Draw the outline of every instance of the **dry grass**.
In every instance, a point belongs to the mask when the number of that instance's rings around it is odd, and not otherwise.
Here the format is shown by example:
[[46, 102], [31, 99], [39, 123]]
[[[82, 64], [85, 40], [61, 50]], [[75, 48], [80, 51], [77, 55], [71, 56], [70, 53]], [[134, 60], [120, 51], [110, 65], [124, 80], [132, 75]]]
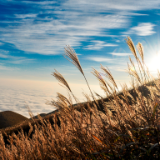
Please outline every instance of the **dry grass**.
[[[160, 157], [159, 135], [160, 125], [159, 113], [160, 97], [160, 80], [154, 80], [148, 71], [144, 61], [143, 47], [139, 42], [137, 46], [139, 57], [137, 53], [131, 38], [127, 37], [126, 41], [136, 60], [138, 70], [135, 66], [131, 58], [128, 67], [128, 73], [131, 75], [133, 88], [129, 91], [126, 85], [124, 85], [121, 93], [117, 93], [117, 85], [109, 70], [101, 65], [101, 68], [109, 81], [102, 78], [97, 70], [93, 69], [93, 73], [99, 81], [102, 89], [106, 92], [107, 98], [103, 99], [97, 93], [97, 100], [91, 91], [94, 103], [87, 94], [83, 94], [88, 102], [84, 103], [79, 103], [75, 106], [72, 102], [72, 98], [75, 98], [67, 82], [61, 74], [56, 71], [53, 75], [64, 85], [65, 85], [71, 94], [68, 98], [57, 92], [57, 100], [53, 100], [50, 104], [55, 106], [60, 109], [47, 118], [41, 118], [40, 116], [38, 120], [33, 119], [28, 125], [30, 127], [26, 133], [22, 126], [22, 130], [16, 133], [12, 132], [2, 131], [0, 138], [0, 157], [4, 160], [15, 160], [20, 159], [24, 160], [33, 159], [39, 160], [56, 159], [87, 159], [150, 159], [159, 159]], [[70, 47], [66, 49], [66, 56], [72, 59], [72, 63], [78, 68], [85, 78], [84, 73], [75, 52]], [[4, 136], [8, 136], [8, 143], [3, 140]], [[88, 87], [89, 87], [87, 80], [86, 80]], [[136, 68], [133, 70], [130, 68]]]

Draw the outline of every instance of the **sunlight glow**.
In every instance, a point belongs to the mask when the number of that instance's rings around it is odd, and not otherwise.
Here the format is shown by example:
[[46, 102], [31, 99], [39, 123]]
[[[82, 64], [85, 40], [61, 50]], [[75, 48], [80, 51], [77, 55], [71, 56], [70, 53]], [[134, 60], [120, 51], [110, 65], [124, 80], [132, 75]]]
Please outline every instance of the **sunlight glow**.
[[148, 65], [147, 65], [150, 71], [152, 72], [156, 72], [157, 74], [157, 70], [160, 70], [160, 50], [150, 61]]

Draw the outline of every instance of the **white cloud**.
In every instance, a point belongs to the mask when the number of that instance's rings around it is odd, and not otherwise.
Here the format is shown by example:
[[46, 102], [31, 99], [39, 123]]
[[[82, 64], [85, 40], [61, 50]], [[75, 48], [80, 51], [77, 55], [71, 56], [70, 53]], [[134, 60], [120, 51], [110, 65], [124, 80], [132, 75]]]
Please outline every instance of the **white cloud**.
[[111, 55], [120, 56], [129, 56], [133, 54], [129, 53], [110, 53]]
[[109, 67], [109, 69], [113, 71], [124, 72], [126, 73], [127, 66], [123, 64], [119, 65], [114, 65]]
[[92, 50], [99, 50], [105, 47], [112, 47], [117, 46], [119, 45], [108, 43], [103, 42], [105, 41], [94, 40], [90, 42], [92, 42], [92, 45], [87, 45], [89, 46], [85, 47], [85, 49]]
[[[81, 46], [81, 42], [88, 40], [92, 36], [111, 36], [107, 31], [111, 29], [126, 28], [131, 20], [131, 16], [142, 16], [141, 12], [140, 14], [135, 12], [148, 9], [154, 9], [159, 7], [160, 2], [156, 0], [150, 1], [144, 0], [138, 1], [116, 0], [112, 1], [108, 0], [99, 0], [98, 2], [95, 0], [82, 0], [80, 1], [70, 0], [67, 1], [63, 1], [58, 5], [54, 5], [55, 1], [34, 2], [28, 1], [22, 1], [22, 3], [32, 3], [38, 7], [43, 9], [38, 12], [34, 14], [16, 14], [16, 16], [23, 19], [18, 20], [19, 25], [14, 26], [10, 25], [4, 28], [0, 28], [1, 35], [0, 40], [13, 44], [19, 49], [24, 51], [47, 55], [52, 54], [59, 54], [63, 53], [64, 47], [67, 43], [73, 47], [76, 46]], [[142, 26], [140, 28], [133, 28], [133, 30], [142, 35], [149, 35], [154, 33], [148, 26], [143, 26], [148, 31], [140, 33]], [[46, 14], [50, 12], [50, 17], [41, 18], [36, 15], [41, 14]], [[44, 9], [44, 8], [53, 7], [53, 10]], [[29, 17], [29, 20], [24, 18]], [[102, 45], [96, 48], [101, 48]], [[12, 24], [16, 22], [11, 21]]]
[[[9, 55], [9, 52], [4, 50], [1, 50], [0, 48], [0, 58], [8, 59], [6, 60], [5, 61], [5, 62], [15, 64], [30, 63], [34, 61], [35, 61], [35, 59], [31, 59], [23, 57], [21, 57], [13, 56]], [[2, 59], [1, 61], [3, 61]]]
[[38, 14], [15, 14], [16, 18], [35, 18], [37, 15]]
[[49, 22], [44, 22], [42, 21], [38, 23], [37, 24], [33, 23], [34, 19], [32, 20], [28, 19], [24, 23], [22, 19], [22, 25], [14, 27], [4, 28], [0, 29], [3, 33], [1, 35], [0, 39], [7, 42], [14, 44], [18, 49], [30, 52], [33, 52], [41, 54], [59, 54], [63, 52], [64, 48], [64, 46], [68, 44], [72, 46], [72, 47], [81, 45], [81, 42], [86, 40], [91, 36], [105, 36], [104, 31], [106, 29], [111, 29], [124, 27], [127, 20], [125, 16], [112, 15], [102, 16], [104, 15], [90, 16], [82, 15], [72, 19], [69, 15], [66, 15], [66, 19], [64, 21], [60, 18], [64, 18], [59, 15], [60, 17], [58, 20], [54, 20], [54, 19]]
[[140, 16], [149, 16], [149, 14], [144, 14], [131, 12], [126, 11], [128, 12], [124, 12], [120, 13], [123, 15], [127, 15]]
[[15, 67], [11, 67], [5, 66], [2, 64], [0, 64], [0, 70], [6, 71], [10, 71], [19, 70], [19, 68]]
[[8, 58], [8, 55], [0, 53], [0, 58]]
[[86, 59], [98, 62], [107, 62], [112, 63], [113, 61], [113, 59], [102, 57], [95, 57], [89, 56], [91, 57], [87, 57]]
[[22, 1], [24, 3], [37, 4], [44, 6], [45, 5], [49, 5], [57, 3], [55, 2], [57, 1], [51, 0], [53, 1], [46, 1], [48, 0], [43, 1], [39, 2], [41, 1], [24, 1], [26, 0]]
[[[40, 12], [45, 14], [49, 13], [51, 18], [46, 21], [46, 16], [44, 19], [37, 16], [40, 13], [32, 14], [16, 14], [17, 17], [22, 18], [30, 17], [30, 19], [20, 19], [18, 26], [11, 26], [4, 28], [0, 28], [0, 30], [2, 33], [0, 39], [6, 42], [12, 43], [19, 49], [25, 51], [37, 53], [42, 54], [58, 54], [62, 53], [66, 44], [73, 46], [71, 47], [77, 46], [81, 46], [81, 42], [87, 40], [92, 36], [111, 36], [105, 31], [108, 29], [113, 29], [126, 27], [126, 25], [128, 22], [127, 16], [120, 15], [116, 13], [117, 14], [111, 14], [109, 15], [105, 14], [101, 14], [88, 11], [88, 13], [76, 10], [70, 6], [70, 10], [66, 5], [61, 3], [60, 7], [57, 6], [55, 10], [53, 11], [44, 10]], [[36, 18], [40, 19], [39, 22], [35, 21]], [[49, 2], [45, 2], [48, 6], [50, 2]], [[74, 3], [77, 4], [76, 0]], [[56, 20], [55, 16], [56, 14]]]
[[23, 58], [19, 58], [21, 59], [13, 60], [5, 61], [5, 62], [14, 64], [18, 64], [31, 63], [34, 61], [35, 61], [35, 59], [31, 59]]
[[90, 11], [95, 12], [114, 11], [112, 12], [119, 11], [136, 11], [140, 10], [153, 9], [160, 8], [159, 6], [160, 2], [157, 0], [151, 0], [153, 1], [147, 0], [136, 1], [120, 0], [122, 1], [116, 0], [112, 0], [114, 1], [108, 0], [99, 0], [97, 3], [97, 0], [83, 0], [79, 1], [69, 0], [64, 3], [65, 6], [71, 9], [75, 8], [74, 9], [88, 12]]
[[[108, 67], [110, 71], [114, 72], [116, 71], [117, 73], [116, 74], [120, 71], [121, 72], [126, 72], [127, 66], [128, 57], [126, 60], [125, 56], [127, 55], [123, 55], [122, 57], [122, 53], [120, 53], [116, 54], [119, 56], [116, 56], [113, 58], [100, 57], [102, 56], [99, 57], [93, 56], [86, 57], [87, 60], [89, 60], [101, 63], [104, 65], [108, 65], [106, 66]], [[123, 75], [118, 74], [118, 77], [119, 78]], [[121, 55], [120, 57], [119, 54], [121, 54]], [[101, 66], [96, 67], [98, 68]], [[127, 53], [128, 55], [130, 54], [128, 53]], [[116, 76], [117, 76], [117, 75], [114, 75]], [[95, 69], [95, 66], [94, 67]]]
[[140, 23], [138, 26], [134, 27], [133, 27], [128, 31], [123, 34], [135, 34], [141, 36], [148, 36], [154, 34], [155, 33], [157, 33], [153, 30], [155, 25], [151, 23]]

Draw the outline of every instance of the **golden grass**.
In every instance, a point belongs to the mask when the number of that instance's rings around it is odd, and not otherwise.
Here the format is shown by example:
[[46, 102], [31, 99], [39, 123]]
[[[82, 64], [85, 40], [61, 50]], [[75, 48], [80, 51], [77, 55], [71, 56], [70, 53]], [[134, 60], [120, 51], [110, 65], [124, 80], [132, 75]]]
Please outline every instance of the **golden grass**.
[[[137, 46], [139, 57], [130, 36], [126, 40], [126, 41], [136, 60], [138, 70], [130, 57], [130, 64], [128, 64], [128, 72], [131, 76], [133, 89], [129, 90], [126, 85], [124, 85], [121, 93], [116, 92], [118, 87], [112, 75], [109, 70], [101, 65], [102, 70], [106, 76], [107, 80], [103, 79], [98, 71], [93, 68], [93, 73], [99, 81], [101, 87], [105, 92], [108, 97], [104, 98], [97, 94], [95, 95], [101, 99], [96, 99], [91, 90], [76, 54], [71, 47], [65, 48], [66, 56], [71, 59], [71, 61], [80, 71], [83, 75], [90, 90], [94, 103], [93, 103], [88, 95], [83, 93], [87, 100], [87, 103], [79, 103], [73, 106], [72, 97], [75, 98], [67, 82], [59, 72], [55, 71], [54, 76], [64, 85], [65, 85], [72, 95], [68, 97], [68, 98], [57, 92], [57, 100], [54, 100], [48, 104], [55, 106], [60, 109], [53, 114], [43, 118], [39, 117], [39, 120], [32, 119], [28, 125], [28, 129], [24, 129], [24, 125], [21, 125], [21, 130], [17, 129], [14, 133], [11, 128], [9, 131], [2, 130], [0, 136], [0, 155], [1, 159], [6, 160], [20, 159], [24, 160], [33, 159], [39, 160], [58, 159], [87, 159], [151, 159], [160, 159], [160, 150], [159, 141], [160, 137], [159, 133], [160, 127], [159, 109], [160, 99], [160, 75], [156, 81], [149, 73], [144, 61], [143, 47], [139, 42]], [[130, 69], [134, 66], [134, 70]], [[7, 138], [9, 142], [7, 144]]]

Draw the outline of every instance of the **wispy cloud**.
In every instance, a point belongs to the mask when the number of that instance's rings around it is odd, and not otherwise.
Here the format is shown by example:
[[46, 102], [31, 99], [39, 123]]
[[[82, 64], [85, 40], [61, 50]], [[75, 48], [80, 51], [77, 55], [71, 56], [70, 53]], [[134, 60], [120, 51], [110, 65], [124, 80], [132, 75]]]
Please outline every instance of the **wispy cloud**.
[[125, 12], [120, 13], [123, 15], [127, 15], [130, 16], [128, 15], [135, 16], [149, 16], [149, 14], [136, 13], [132, 12], [125, 11]]
[[70, 17], [69, 14], [65, 16], [65, 20], [60, 19], [65, 15], [62, 16], [63, 12], [58, 15], [59, 19], [55, 20], [55, 19], [48, 21], [50, 22], [41, 21], [37, 23], [34, 22], [34, 18], [32, 19], [26, 19], [25, 22], [23, 18], [21, 25], [14, 27], [15, 26], [11, 26], [4, 28], [0, 28], [1, 34], [0, 40], [1, 39], [9, 43], [10, 43], [14, 44], [17, 48], [24, 51], [42, 54], [59, 54], [63, 51], [64, 47], [66, 44], [70, 44], [72, 47], [77, 46], [81, 46], [81, 42], [86, 40], [91, 36], [104, 36], [104, 30], [124, 27], [127, 22], [127, 19], [123, 16], [113, 15], [109, 15], [101, 16], [103, 15], [92, 16], [88, 16], [84, 15], [78, 16], [75, 18]]
[[48, 0], [44, 1], [26, 1], [28, 0], [24, 1], [26, 0], [22, 1], [22, 3], [36, 4], [37, 5], [46, 6], [51, 5], [57, 3], [57, 2], [53, 0], [51, 1], [46, 1]]
[[19, 68], [15, 67], [10, 67], [3, 65], [5, 64], [0, 63], [0, 70], [7, 71], [12, 71], [19, 70]]
[[[11, 56], [9, 53], [9, 51], [1, 50], [0, 48], [0, 58], [5, 59], [6, 64], [7, 63], [18, 64], [30, 63], [34, 61], [36, 60], [34, 59], [27, 58], [25, 57]], [[5, 60], [0, 60], [2, 62]]]
[[[147, 0], [142, 0], [137, 2], [124, 0], [120, 1], [116, 0], [112, 1], [99, 0], [101, 1], [91, 0], [86, 1], [84, 0], [79, 1], [71, 0], [65, 1], [18, 1], [22, 6], [28, 4], [27, 13], [23, 14], [20, 12], [15, 14], [13, 10], [14, 21], [3, 21], [3, 23], [7, 23], [12, 22], [4, 28], [0, 27], [0, 33], [1, 35], [0, 40], [14, 44], [19, 50], [35, 53], [47, 55], [52, 54], [61, 54], [65, 45], [69, 44], [73, 47], [77, 46], [81, 46], [83, 42], [89, 39], [94, 36], [100, 37], [103, 36], [110, 36], [109, 30], [117, 29], [126, 28], [131, 20], [130, 21], [131, 16], [141, 16], [144, 14], [136, 12], [141, 10], [158, 8], [160, 2], [155, 0], [151, 1]], [[153, 26], [148, 24], [144, 24], [131, 29], [130, 33], [134, 33], [136, 31], [141, 36], [154, 34], [152, 30]], [[98, 50], [108, 45], [101, 42], [97, 44], [88, 46], [88, 49], [96, 49]], [[12, 3], [17, 3], [16, 1], [12, 1]], [[145, 33], [143, 29], [147, 29]], [[31, 6], [31, 9], [28, 7]]]
[[0, 58], [9, 58], [8, 51], [2, 50], [0, 48]]
[[89, 56], [91, 57], [87, 57], [86, 59], [98, 62], [107, 62], [112, 63], [114, 59], [112, 59], [104, 57], [95, 57]]
[[109, 69], [112, 71], [125, 72], [126, 72], [127, 68], [127, 65], [121, 64], [121, 66], [117, 65], [110, 66]]
[[137, 26], [133, 27], [130, 29], [128, 29], [130, 30], [124, 33], [124, 34], [128, 35], [131, 34], [135, 34], [141, 36], [147, 36], [157, 33], [154, 31], [154, 27], [155, 25], [151, 23], [141, 23]]
[[103, 41], [98, 40], [95, 40], [91, 41], [92, 44], [85, 47], [84, 49], [93, 50], [99, 50], [105, 47], [110, 47], [119, 46], [116, 44], [106, 43]]
[[83, 0], [79, 1], [69, 0], [70, 1], [66, 1], [64, 5], [69, 8], [73, 8], [77, 10], [82, 10], [87, 12], [91, 10], [89, 10], [87, 9], [93, 8], [91, 9], [93, 10], [91, 11], [98, 12], [111, 11], [112, 9], [112, 12], [121, 11], [136, 11], [150, 9], [156, 9], [160, 8], [159, 6], [160, 2], [156, 0], [151, 1], [149, 0], [134, 1], [122, 0], [121, 1], [117, 0], [112, 1], [108, 0], [99, 0], [97, 4], [97, 0], [86, 0], [88, 1]]
[[8, 56], [1, 53], [0, 54], [0, 58], [8, 58]]
[[[114, 72], [116, 71], [125, 72], [125, 71], [127, 68], [126, 58], [123, 56], [127, 56], [125, 55], [118, 56], [120, 55], [116, 56], [115, 58], [110, 58], [106, 57], [108, 58], [101, 56], [98, 57], [94, 56], [90, 56], [85, 58], [88, 60], [98, 62], [104, 64], [102, 65], [107, 65], [107, 66], [110, 70]], [[128, 55], [130, 55], [129, 52]], [[99, 67], [100, 66], [96, 67], [99, 68]]]
[[38, 15], [36, 14], [15, 14], [16, 18], [23, 18], [21, 19], [28, 18], [34, 18]]
[[[133, 1], [121, 0], [123, 1], [116, 0], [112, 1], [106, 0], [101, 0], [97, 2], [96, 0], [83, 0], [79, 1], [71, 0], [66, 1], [17, 1], [19, 2], [13, 1], [11, 2], [15, 4], [18, 3], [24, 6], [27, 4], [26, 13], [21, 12], [17, 13], [12, 10], [13, 16], [14, 20], [3, 20], [3, 24], [8, 23], [5, 27], [0, 27], [0, 33], [1, 35], [0, 40], [13, 44], [20, 50], [28, 52], [49, 55], [53, 54], [53, 55], [62, 53], [66, 44], [68, 44], [74, 47], [81, 46], [83, 42], [90, 40], [91, 37], [100, 37], [111, 36], [109, 31], [116, 29], [124, 29], [128, 27], [130, 23], [133, 16], [146, 16], [147, 14], [138, 13], [138, 11], [149, 9], [155, 9], [159, 8], [160, 2], [156, 0], [150, 1], [149, 0]], [[150, 23], [143, 23], [135, 27], [131, 28], [131, 30], [127, 32], [131, 34], [136, 33], [141, 36], [150, 35], [154, 33], [153, 28], [155, 26]], [[102, 42], [97, 42], [97, 45], [92, 44], [86, 47], [89, 49], [93, 49], [98, 50], [108, 45], [110, 45]], [[9, 14], [10, 18], [12, 14]]]
[[17, 58], [13, 60], [14, 59], [6, 61], [5, 62], [14, 64], [18, 64], [31, 63], [35, 61], [35, 59], [21, 58], [22, 57], [18, 58]]
[[114, 53], [110, 53], [111, 55], [120, 56], [131, 56], [133, 54], [129, 53], [116, 53], [112, 52]]
[[[110, 34], [106, 31], [110, 29], [125, 28], [129, 20], [126, 15], [120, 15], [119, 13], [105, 14], [101, 14], [101, 10], [100, 7], [97, 11], [92, 10], [93, 6], [91, 5], [88, 9], [90, 3], [86, 2], [88, 10], [80, 5], [80, 10], [75, 8], [80, 3], [75, 1], [71, 5], [67, 5], [72, 1], [63, 2], [47, 1], [38, 2], [34, 1], [35, 2], [27, 1], [21, 1], [21, 5], [32, 3], [35, 8], [29, 9], [31, 10], [27, 9], [31, 12], [25, 14], [19, 13], [15, 13], [13, 18], [16, 18], [12, 23], [4, 28], [0, 27], [0, 31], [1, 35], [0, 39], [4, 41], [4, 42], [8, 42], [15, 45], [19, 50], [35, 53], [42, 54], [62, 54], [65, 44], [70, 44], [72, 47], [77, 46], [81, 46], [83, 41], [87, 40], [92, 36], [110, 36]], [[54, 10], [47, 9], [44, 7], [54, 7]], [[7, 21], [3, 21], [4, 24]], [[79, 11], [82, 9], [84, 11]], [[19, 25], [14, 25], [16, 23]], [[103, 4], [104, 2], [100, 2]]]

